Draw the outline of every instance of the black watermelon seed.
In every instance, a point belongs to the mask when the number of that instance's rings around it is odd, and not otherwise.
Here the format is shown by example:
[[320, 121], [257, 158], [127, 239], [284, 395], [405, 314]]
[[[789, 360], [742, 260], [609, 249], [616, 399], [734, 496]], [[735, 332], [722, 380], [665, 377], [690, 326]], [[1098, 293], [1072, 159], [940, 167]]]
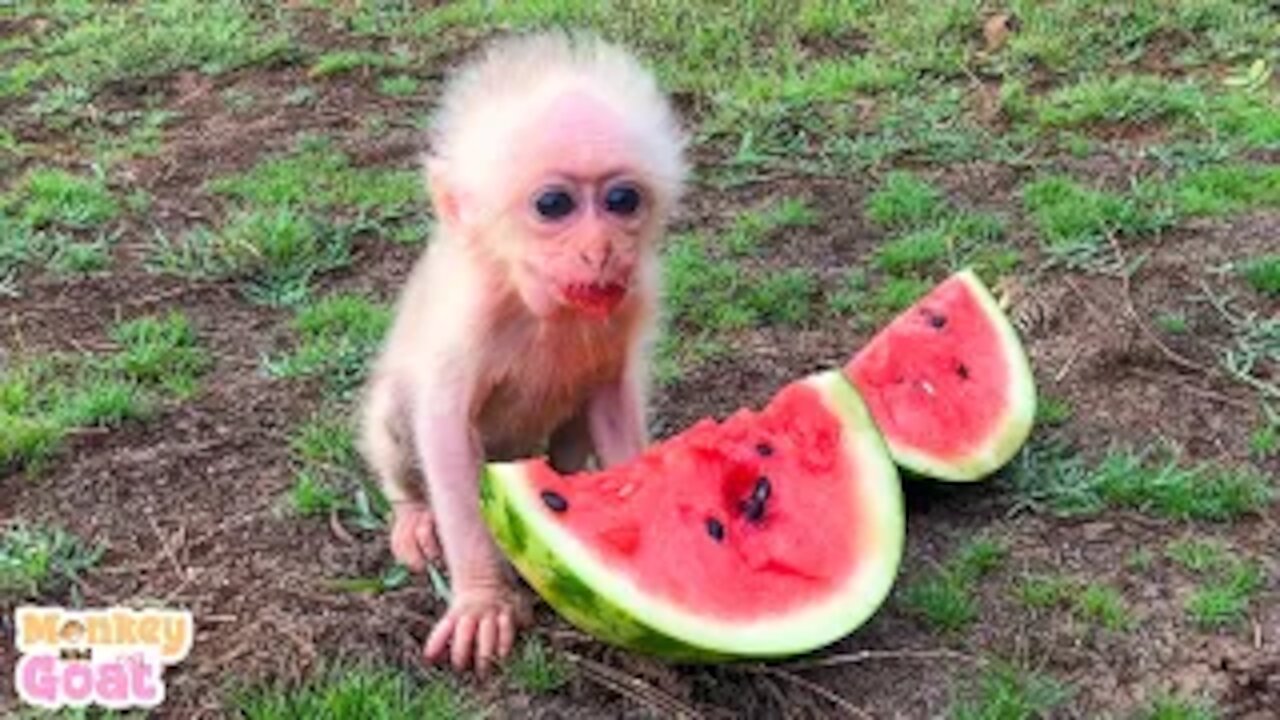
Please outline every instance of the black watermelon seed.
[[946, 325], [947, 319], [945, 315], [940, 314], [928, 309], [924, 309], [921, 311], [925, 316], [928, 322], [934, 329], [941, 329]]
[[763, 500], [758, 500], [754, 497], [742, 504], [743, 511], [748, 520], [755, 522], [760, 520], [763, 516], [765, 508], [765, 504]]
[[548, 508], [557, 513], [563, 512], [568, 509], [568, 502], [563, 496], [551, 490], [544, 490], [541, 494], [541, 498]]
[[773, 447], [769, 444], [765, 442], [761, 442], [756, 445], [756, 450], [759, 455], [763, 457], [768, 457], [772, 455], [774, 451]]
[[767, 500], [771, 492], [771, 484], [769, 479], [762, 475], [757, 481], [753, 490], [752, 497], [752, 501], [763, 503]]
[[711, 538], [718, 542], [723, 540], [725, 531], [722, 523], [717, 519], [709, 516], [706, 520], [706, 529]]
[[965, 364], [959, 363], [956, 369], [957, 374], [963, 379], [969, 379], [970, 375], [969, 370]]

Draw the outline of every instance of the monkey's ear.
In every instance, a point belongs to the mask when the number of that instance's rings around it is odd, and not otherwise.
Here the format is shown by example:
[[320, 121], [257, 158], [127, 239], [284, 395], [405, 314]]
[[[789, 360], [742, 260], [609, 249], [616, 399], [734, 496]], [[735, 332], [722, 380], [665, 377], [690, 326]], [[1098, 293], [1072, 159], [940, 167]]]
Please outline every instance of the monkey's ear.
[[437, 216], [447, 227], [457, 229], [463, 215], [459, 197], [450, 183], [447, 161], [439, 157], [425, 156], [423, 160], [424, 176], [432, 205]]

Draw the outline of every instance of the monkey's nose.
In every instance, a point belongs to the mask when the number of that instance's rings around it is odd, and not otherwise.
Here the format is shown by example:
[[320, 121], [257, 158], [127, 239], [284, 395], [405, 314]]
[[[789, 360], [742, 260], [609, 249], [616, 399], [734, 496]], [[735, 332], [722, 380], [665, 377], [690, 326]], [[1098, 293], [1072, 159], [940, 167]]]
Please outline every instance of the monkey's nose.
[[596, 273], [603, 273], [607, 266], [612, 256], [612, 246], [605, 243], [602, 247], [590, 250], [581, 251], [579, 256], [584, 265], [592, 271]]

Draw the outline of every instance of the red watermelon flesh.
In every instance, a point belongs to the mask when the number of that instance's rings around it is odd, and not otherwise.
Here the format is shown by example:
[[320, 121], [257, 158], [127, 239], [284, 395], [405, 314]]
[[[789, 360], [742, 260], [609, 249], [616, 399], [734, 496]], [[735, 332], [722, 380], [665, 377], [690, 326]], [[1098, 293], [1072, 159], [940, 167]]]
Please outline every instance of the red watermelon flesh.
[[1027, 439], [1035, 413], [1035, 386], [1023, 347], [997, 302], [973, 272], [966, 270], [953, 275], [896, 318], [847, 364], [845, 372], [861, 393], [898, 463], [914, 471], [943, 480], [974, 480], [987, 476], [1008, 461]]
[[561, 475], [542, 460], [490, 466], [484, 479], [483, 508], [496, 538], [525, 578], [566, 617], [603, 638], [641, 649], [685, 658], [709, 655], [777, 655], [813, 648], [836, 639], [869, 617], [890, 589], [901, 551], [903, 520], [898, 478], [873, 422], [848, 382], [834, 371], [789, 385], [761, 411], [741, 410], [721, 422], [705, 419], [677, 436], [654, 445], [634, 461], [610, 470]]

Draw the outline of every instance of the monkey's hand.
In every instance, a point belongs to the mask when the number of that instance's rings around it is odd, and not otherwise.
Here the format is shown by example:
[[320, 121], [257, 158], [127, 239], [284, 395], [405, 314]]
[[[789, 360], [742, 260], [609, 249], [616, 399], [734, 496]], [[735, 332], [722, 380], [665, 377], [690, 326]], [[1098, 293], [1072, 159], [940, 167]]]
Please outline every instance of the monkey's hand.
[[396, 560], [415, 572], [423, 572], [426, 568], [426, 564], [440, 558], [440, 549], [436, 534], [434, 519], [430, 508], [424, 503], [416, 501], [407, 501], [394, 503], [393, 519], [390, 540], [391, 550]]
[[448, 649], [454, 669], [461, 671], [467, 669], [473, 661], [478, 675], [485, 676], [496, 660], [505, 659], [512, 650], [517, 630], [532, 623], [532, 612], [527, 600], [503, 579], [490, 583], [460, 584], [454, 588], [454, 596], [446, 615], [438, 621], [428, 637], [424, 652], [427, 662], [440, 662]]

